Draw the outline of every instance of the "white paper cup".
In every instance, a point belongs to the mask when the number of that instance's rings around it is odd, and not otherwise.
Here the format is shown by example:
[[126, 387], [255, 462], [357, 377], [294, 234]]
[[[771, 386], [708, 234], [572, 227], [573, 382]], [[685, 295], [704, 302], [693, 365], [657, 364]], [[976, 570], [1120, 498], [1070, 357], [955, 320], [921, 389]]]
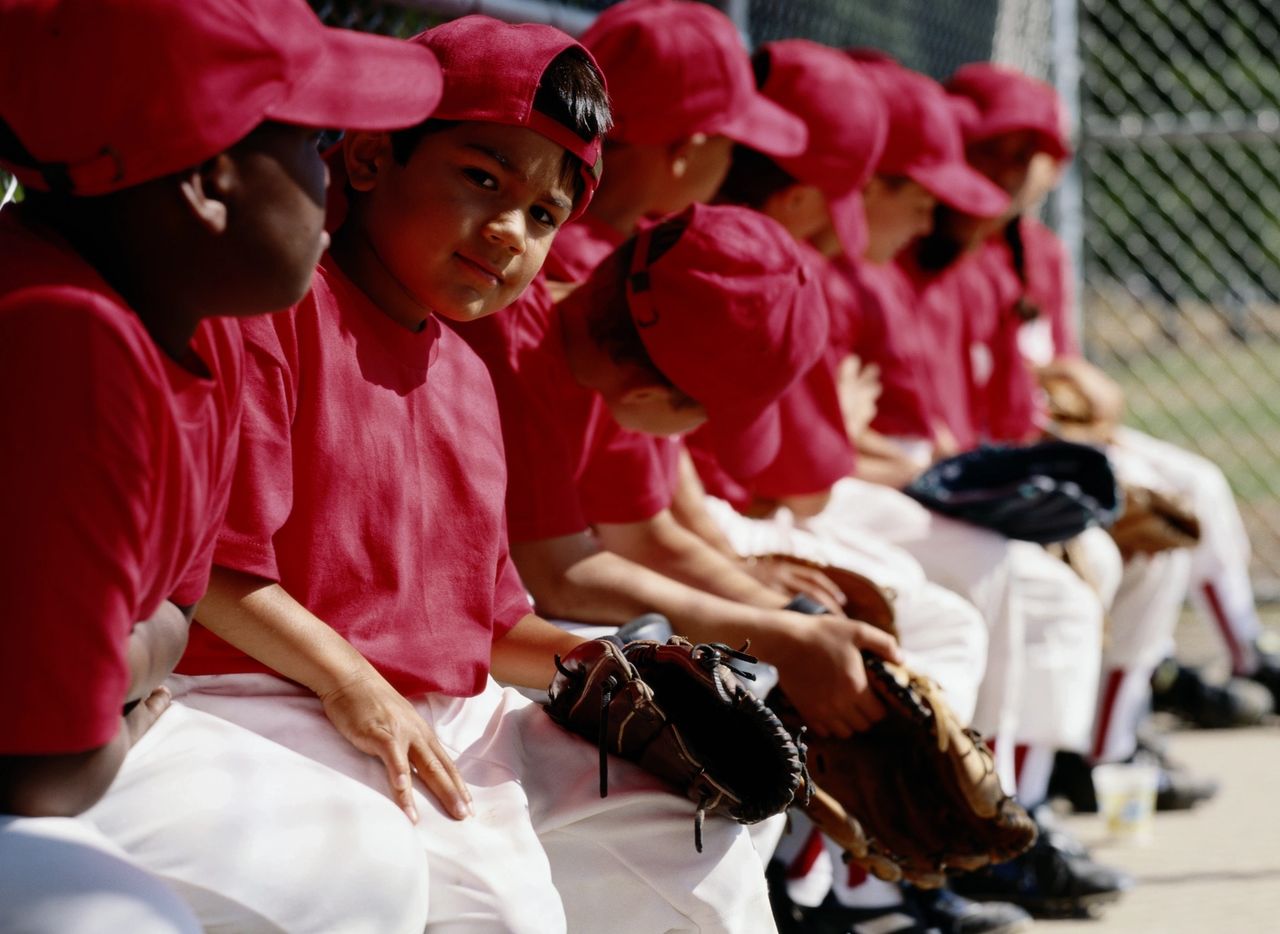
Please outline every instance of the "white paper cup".
[[1100, 812], [1105, 821], [1108, 833], [1114, 838], [1142, 842], [1150, 841], [1154, 824], [1155, 802], [1158, 786], [1159, 770], [1157, 765], [1137, 763], [1118, 763], [1094, 766], [1093, 781]]

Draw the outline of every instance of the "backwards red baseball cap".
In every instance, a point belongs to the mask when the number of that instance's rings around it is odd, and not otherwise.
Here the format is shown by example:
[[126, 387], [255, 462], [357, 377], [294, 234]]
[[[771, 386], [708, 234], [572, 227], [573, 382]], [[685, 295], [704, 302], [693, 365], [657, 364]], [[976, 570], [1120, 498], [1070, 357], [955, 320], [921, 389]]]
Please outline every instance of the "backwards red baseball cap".
[[949, 93], [970, 105], [960, 108], [961, 123], [966, 143], [978, 142], [1008, 133], [1030, 131], [1038, 136], [1041, 150], [1060, 160], [1071, 156], [1066, 116], [1060, 97], [1052, 86], [1012, 68], [982, 62], [964, 65], [955, 72], [945, 85]]
[[[756, 211], [734, 206], [695, 205], [681, 214], [637, 234], [626, 292], [631, 317], [654, 364], [681, 391], [707, 409], [707, 431], [723, 463], [735, 476], [750, 477], [771, 464], [780, 444], [779, 413], [773, 403], [820, 358], [826, 343], [828, 323], [820, 285], [790, 234], [780, 225]], [[661, 243], [671, 224], [685, 227], [674, 245], [651, 262], [652, 244]]]
[[904, 176], [918, 183], [943, 203], [976, 217], [997, 217], [1007, 210], [1010, 202], [1007, 194], [966, 162], [963, 135], [956, 115], [942, 86], [929, 77], [882, 57], [866, 58], [856, 51], [851, 53], [880, 90], [889, 112], [889, 130], [885, 150], [875, 171], [883, 175]]
[[764, 95], [804, 121], [808, 132], [808, 147], [799, 155], [774, 158], [778, 165], [797, 180], [823, 191], [841, 245], [848, 255], [862, 255], [868, 235], [861, 193], [881, 157], [888, 135], [888, 110], [876, 86], [847, 55], [809, 40], [793, 39], [765, 44], [757, 54], [767, 55], [768, 71], [762, 89]]
[[58, 189], [82, 196], [106, 194], [193, 166], [232, 146], [265, 120], [321, 128], [387, 129], [412, 125], [428, 117], [441, 96], [440, 66], [426, 49], [405, 42], [324, 27], [303, 0], [0, 0], [0, 117], [25, 152], [5, 152], [5, 165], [25, 186], [40, 190]]
[[798, 155], [804, 148], [806, 137], [804, 123], [758, 93], [746, 50], [731, 20], [713, 7], [690, 0], [626, 0], [603, 11], [581, 38], [596, 57], [609, 81], [616, 122], [609, 138], [629, 144], [665, 144], [699, 133], [725, 136], [771, 156]]
[[439, 60], [444, 72], [443, 96], [433, 115], [435, 119], [486, 122], [525, 127], [546, 137], [580, 159], [585, 190], [574, 206], [572, 219], [582, 214], [599, 182], [602, 166], [600, 137], [585, 140], [560, 122], [534, 108], [533, 104], [542, 78], [550, 62], [567, 49], [579, 48], [603, 78], [604, 74], [588, 51], [570, 36], [554, 27], [538, 24], [510, 24], [482, 15], [470, 15], [427, 30], [411, 40], [431, 50]]

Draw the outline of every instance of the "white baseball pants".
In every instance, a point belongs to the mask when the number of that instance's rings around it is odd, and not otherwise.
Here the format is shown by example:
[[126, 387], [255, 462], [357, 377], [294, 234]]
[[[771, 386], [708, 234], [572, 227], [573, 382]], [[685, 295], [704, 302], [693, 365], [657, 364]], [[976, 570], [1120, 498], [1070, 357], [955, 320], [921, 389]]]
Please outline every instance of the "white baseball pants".
[[111, 931], [181, 931], [197, 930], [235, 932], [364, 932], [421, 932], [428, 916], [424, 861], [409, 824], [394, 806], [357, 783], [235, 725], [174, 702], [131, 751], [104, 799], [75, 819], [7, 819], [0, 826], [0, 929], [56, 932]]
[[[430, 887], [429, 930], [435, 933], [609, 931], [623, 932], [774, 932], [761, 863], [745, 828], [722, 818], [706, 821], [703, 854], [694, 851], [694, 806], [633, 764], [610, 757], [608, 798], [600, 798], [597, 750], [592, 744], [563, 730], [527, 698], [490, 680], [481, 695], [463, 699], [429, 694], [412, 701], [454, 759], [474, 798], [475, 818], [455, 822], [421, 789], [415, 800], [420, 816], [415, 835], [428, 865], [421, 870]], [[388, 780], [382, 762], [355, 749], [328, 723], [319, 700], [306, 690], [274, 676], [250, 674], [171, 679], [171, 688], [188, 703], [272, 738], [385, 794]]]

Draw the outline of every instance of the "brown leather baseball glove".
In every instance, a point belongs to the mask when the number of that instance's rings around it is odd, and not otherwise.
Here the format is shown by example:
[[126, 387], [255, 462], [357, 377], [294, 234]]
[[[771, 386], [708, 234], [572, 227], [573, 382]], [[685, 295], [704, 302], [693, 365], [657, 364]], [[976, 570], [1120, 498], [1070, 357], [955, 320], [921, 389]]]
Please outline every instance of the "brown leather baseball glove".
[[700, 852], [702, 823], [706, 814], [722, 814], [742, 823], [755, 823], [785, 810], [797, 796], [804, 797], [808, 786], [802, 753], [776, 715], [744, 687], [730, 660], [756, 661], [752, 657], [718, 644], [694, 644], [676, 635], [663, 644], [653, 641], [618, 642], [607, 638], [585, 642], [557, 661], [558, 673], [549, 687], [548, 713], [557, 723], [599, 745], [602, 797], [607, 795], [607, 752], [632, 761], [665, 780], [696, 803], [695, 844]]
[[[976, 734], [960, 727], [932, 680], [869, 654], [863, 657], [870, 682], [888, 712], [873, 728], [847, 738], [809, 737], [807, 759], [815, 788], [805, 811], [821, 830], [846, 849], [850, 859], [885, 881], [906, 880], [925, 888], [943, 884], [947, 870], [970, 870], [1011, 859], [1031, 846], [1036, 836], [1035, 824], [1023, 809], [1002, 791], [990, 752]], [[797, 713], [778, 690], [769, 699], [787, 728], [797, 732], [802, 726]]]
[[1127, 486], [1123, 487], [1124, 499], [1123, 512], [1109, 530], [1125, 559], [1140, 554], [1152, 554], [1176, 548], [1193, 547], [1199, 542], [1201, 533], [1199, 519], [1186, 505], [1175, 498], [1145, 487]]

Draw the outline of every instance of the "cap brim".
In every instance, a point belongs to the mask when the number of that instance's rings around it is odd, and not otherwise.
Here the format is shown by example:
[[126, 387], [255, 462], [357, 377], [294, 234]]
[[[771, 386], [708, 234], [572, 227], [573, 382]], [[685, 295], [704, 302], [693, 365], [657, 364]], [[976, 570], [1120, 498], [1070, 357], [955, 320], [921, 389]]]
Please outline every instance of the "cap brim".
[[306, 76], [268, 110], [266, 116], [277, 121], [305, 126], [359, 130], [388, 130], [413, 126], [429, 117], [441, 100], [443, 89], [442, 71], [434, 54], [421, 44], [326, 27], [322, 57]]
[[869, 235], [861, 189], [855, 189], [840, 196], [827, 196], [827, 204], [839, 243], [845, 255], [855, 259], [861, 257], [868, 245]]
[[801, 119], [757, 92], [753, 97], [750, 105], [718, 127], [717, 132], [737, 142], [770, 156], [784, 158], [800, 155], [808, 146], [808, 132], [806, 124]]
[[743, 482], [760, 473], [777, 459], [781, 443], [781, 420], [777, 405], [773, 403], [753, 416], [743, 416], [709, 413], [706, 431], [721, 466], [735, 480]]
[[926, 166], [909, 167], [902, 173], [921, 185], [943, 203], [962, 212], [976, 217], [993, 218], [1002, 215], [1010, 206], [1010, 198], [1005, 192], [984, 176], [963, 162], [944, 162]]

